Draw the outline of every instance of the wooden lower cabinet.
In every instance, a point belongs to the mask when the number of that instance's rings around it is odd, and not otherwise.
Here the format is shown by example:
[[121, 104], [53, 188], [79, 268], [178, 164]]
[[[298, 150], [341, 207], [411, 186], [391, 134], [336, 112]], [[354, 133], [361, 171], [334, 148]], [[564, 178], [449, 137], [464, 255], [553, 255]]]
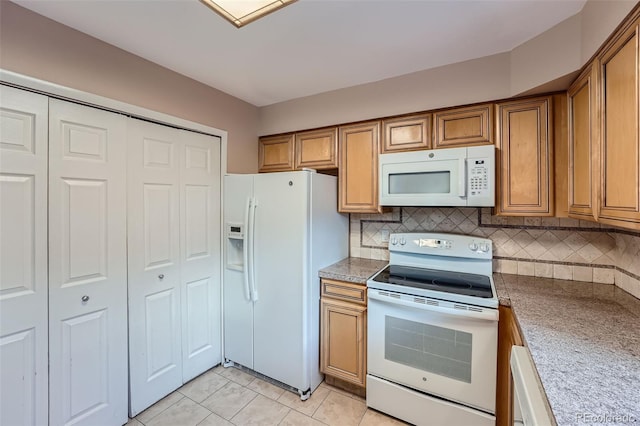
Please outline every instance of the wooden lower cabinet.
[[515, 316], [511, 308], [504, 306], [499, 306], [498, 350], [497, 371], [496, 402], [496, 426], [513, 426], [513, 385], [510, 364], [510, 357], [512, 345], [522, 346], [523, 342]]
[[323, 279], [321, 283], [321, 328], [320, 363], [321, 371], [332, 379], [339, 379], [331, 383], [340, 386], [340, 382], [347, 384], [355, 385], [363, 390], [366, 383], [367, 316], [366, 297], [366, 286], [362, 284], [356, 284]]

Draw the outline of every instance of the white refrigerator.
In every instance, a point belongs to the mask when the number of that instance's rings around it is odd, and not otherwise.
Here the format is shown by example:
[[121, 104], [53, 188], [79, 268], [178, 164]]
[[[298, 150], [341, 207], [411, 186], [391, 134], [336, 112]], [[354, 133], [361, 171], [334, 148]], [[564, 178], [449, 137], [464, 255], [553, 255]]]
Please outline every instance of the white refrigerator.
[[349, 227], [348, 216], [337, 213], [337, 178], [308, 171], [297, 171], [248, 175], [228, 175], [224, 177], [224, 190], [225, 262], [223, 288], [224, 358], [297, 389], [303, 400], [323, 381], [319, 368], [320, 292], [318, 270], [348, 256]]

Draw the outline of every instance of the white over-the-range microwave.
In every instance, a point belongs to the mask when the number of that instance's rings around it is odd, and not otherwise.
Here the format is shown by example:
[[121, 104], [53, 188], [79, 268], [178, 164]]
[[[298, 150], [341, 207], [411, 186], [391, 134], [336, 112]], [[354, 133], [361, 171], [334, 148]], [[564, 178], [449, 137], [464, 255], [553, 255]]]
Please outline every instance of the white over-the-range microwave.
[[452, 206], [491, 207], [495, 205], [495, 147], [490, 145], [471, 147], [451, 148], [383, 154], [379, 155], [380, 197], [380, 206]]

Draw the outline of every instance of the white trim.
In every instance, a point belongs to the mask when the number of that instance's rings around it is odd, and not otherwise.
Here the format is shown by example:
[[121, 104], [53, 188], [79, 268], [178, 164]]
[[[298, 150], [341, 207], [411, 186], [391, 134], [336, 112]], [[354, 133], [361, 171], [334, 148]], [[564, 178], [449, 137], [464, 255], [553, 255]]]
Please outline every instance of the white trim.
[[[153, 121], [159, 123], [220, 137], [223, 144], [221, 154], [225, 154], [226, 161], [226, 145], [227, 135], [226, 131], [145, 108], [75, 89], [5, 70], [0, 69], [0, 82], [39, 92], [43, 94], [88, 105], [102, 108]], [[226, 174], [226, 165], [222, 173]]]

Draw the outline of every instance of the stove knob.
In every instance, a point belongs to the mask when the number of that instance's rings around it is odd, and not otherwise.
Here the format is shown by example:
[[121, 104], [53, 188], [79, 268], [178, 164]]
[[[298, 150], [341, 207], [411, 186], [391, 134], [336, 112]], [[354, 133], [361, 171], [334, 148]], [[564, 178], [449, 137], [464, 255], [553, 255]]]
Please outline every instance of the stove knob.
[[489, 244], [485, 243], [484, 243], [480, 245], [480, 251], [485, 253], [489, 251]]
[[470, 250], [475, 251], [479, 250], [477, 249], [479, 248], [477, 243], [473, 242], [469, 245]]
[[397, 245], [397, 240], [394, 236], [391, 240], [391, 244], [393, 245]]
[[401, 238], [400, 241], [400, 245], [404, 246], [406, 243], [406, 242], [405, 238]]

